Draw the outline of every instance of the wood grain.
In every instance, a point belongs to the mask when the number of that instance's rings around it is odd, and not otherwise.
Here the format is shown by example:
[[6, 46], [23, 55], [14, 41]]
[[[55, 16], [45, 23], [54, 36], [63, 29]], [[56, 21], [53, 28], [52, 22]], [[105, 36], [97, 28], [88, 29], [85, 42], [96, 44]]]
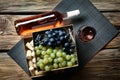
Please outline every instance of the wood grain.
[[59, 0], [52, 0], [54, 1], [50, 0], [15, 0], [17, 1], [11, 0], [1, 0], [0, 5], [1, 3], [0, 8], [0, 12], [34, 12], [38, 11], [36, 12], [45, 10], [49, 11], [47, 10], [51, 10], [61, 1]]
[[28, 76], [16, 63], [5, 53], [0, 53], [0, 80], [31, 80]]
[[105, 49], [109, 48], [119, 48], [120, 46], [120, 33], [116, 36], [118, 37], [116, 37], [111, 41], [103, 48], [107, 48]]
[[[22, 38], [20, 36], [14, 35], [0, 35], [0, 39], [1, 37], [0, 42], [0, 50], [7, 51], [5, 50], [9, 50]], [[107, 45], [103, 48], [107, 48], [105, 49], [109, 48], [116, 48], [120, 47], [120, 32], [119, 35], [115, 38]]]
[[102, 12], [102, 13], [110, 22], [111, 23], [117, 28], [120, 29], [120, 12]]
[[[1, 13], [6, 12], [38, 12], [51, 10], [62, 0], [14, 0], [16, 1], [12, 0], [1, 0], [0, 3], [0, 11]], [[95, 0], [91, 1], [93, 0], [90, 1], [93, 2], [93, 3], [97, 8], [98, 9], [101, 11], [120, 11], [120, 2], [119, 0], [115, 1], [112, 0], [108, 1], [103, 0], [105, 1], [102, 0], [102, 1], [99, 0], [95, 2]]]
[[[1, 38], [0, 41], [0, 50], [9, 50], [10, 49], [21, 39], [20, 36], [17, 35], [14, 27], [14, 21], [17, 19], [28, 16], [32, 16], [30, 15], [0, 15], [0, 21], [2, 26], [0, 28], [0, 33], [1, 31], [0, 38]], [[120, 14], [119, 16], [120, 12], [114, 12], [116, 13], [112, 12], [106, 12], [108, 13], [103, 13], [106, 18], [119, 30], [120, 30]], [[111, 41], [105, 48], [111, 48], [120, 47], [120, 33], [116, 38]], [[7, 27], [5, 28], [2, 27]]]
[[[90, 61], [89, 62], [83, 69], [77, 72], [71, 76], [69, 80], [89, 80], [87, 79], [92, 80], [104, 80], [102, 79], [107, 80], [118, 80], [120, 77], [120, 48], [118, 49], [106, 49], [101, 51]], [[26, 74], [12, 59], [5, 53], [1, 53], [0, 56], [0, 80], [30, 80], [30, 79]]]
[[[7, 54], [6, 50], [10, 50], [21, 38], [21, 37], [17, 35], [14, 26], [14, 22], [16, 19], [31, 15], [37, 14], [42, 11], [49, 11], [53, 9], [61, 0], [0, 0], [0, 80], [31, 80], [29, 76], [10, 58]], [[95, 56], [93, 58], [83, 69], [68, 77], [70, 77], [70, 78], [66, 80], [119, 80], [120, 78], [120, 0], [90, 0], [103, 15], [119, 30], [119, 33], [116, 38], [115, 38], [107, 45]], [[16, 14], [16, 12], [19, 12], [17, 15], [10, 14], [10, 13], [14, 13]], [[20, 13], [24, 13], [24, 15], [20, 14], [18, 14]], [[48, 80], [50, 80], [49, 78]], [[4, 51], [6, 52], [3, 52]]]
[[82, 70], [75, 74], [74, 75], [71, 80], [73, 79], [76, 80], [80, 80], [78, 79], [85, 80], [89, 80], [87, 79], [92, 80], [97, 80], [95, 79], [100, 80], [119, 80], [120, 76], [120, 49], [106, 49], [108, 50], [103, 50], [98, 53]]

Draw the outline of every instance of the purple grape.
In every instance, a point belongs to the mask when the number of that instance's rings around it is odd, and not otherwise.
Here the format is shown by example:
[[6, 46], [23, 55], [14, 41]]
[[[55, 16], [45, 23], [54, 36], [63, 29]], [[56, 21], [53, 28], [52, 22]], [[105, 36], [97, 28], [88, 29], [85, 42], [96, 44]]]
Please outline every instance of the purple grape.
[[72, 53], [74, 52], [74, 49], [70, 49], [69, 52]]
[[43, 45], [43, 46], [47, 45], [53, 48], [62, 46], [62, 50], [66, 52], [67, 54], [71, 54], [74, 53], [75, 45], [70, 43], [72, 42], [72, 39], [70, 38], [70, 34], [68, 33], [63, 29], [56, 30], [52, 29], [49, 30], [44, 32], [46, 33], [44, 34], [38, 34], [35, 40], [36, 43], [34, 44], [38, 46], [39, 45]]
[[70, 44], [72, 41], [72, 39], [69, 38], [68, 41]]
[[66, 33], [67, 32], [63, 31], [63, 35], [66, 35]]
[[63, 37], [66, 39], [67, 39], [71, 36], [68, 34], [67, 34]]
[[66, 51], [66, 48], [64, 47], [61, 49], [64, 51]]
[[67, 47], [69, 46], [69, 43], [65, 43], [64, 46]]
[[55, 41], [58, 41], [59, 39], [60, 38], [55, 38]]
[[60, 38], [60, 41], [64, 40], [64, 37], [62, 35]]
[[34, 40], [36, 44], [38, 42], [40, 41], [37, 39]]
[[34, 41], [35, 41], [35, 43], [40, 41], [42, 39], [42, 35], [40, 35], [38, 34]]
[[55, 31], [54, 33], [52, 33], [53, 36], [57, 36], [56, 35]]
[[59, 46], [61, 43], [61, 41], [57, 41], [56, 44]]
[[44, 42], [43, 41], [39, 43], [39, 44], [44, 46]]
[[48, 43], [48, 38], [44, 38], [44, 43]]
[[38, 46], [39, 44], [39, 42], [35, 42], [35, 44], [33, 45]]
[[50, 38], [49, 40], [50, 42], [54, 42], [55, 41], [54, 38]]
[[75, 48], [75, 45], [71, 44], [70, 48], [73, 49]]
[[51, 34], [54, 32], [53, 29], [50, 29], [49, 33], [50, 32], [49, 34], [53, 35]]
[[48, 34], [48, 38], [51, 38], [53, 36], [50, 34]]
[[57, 33], [60, 31], [56, 30], [53, 32]]
[[47, 35], [51, 32], [48, 31], [46, 31], [45, 34]]
[[49, 41], [47, 45], [49, 46], [52, 46], [52, 43], [50, 42]]
[[59, 32], [59, 36], [63, 36], [63, 32]]

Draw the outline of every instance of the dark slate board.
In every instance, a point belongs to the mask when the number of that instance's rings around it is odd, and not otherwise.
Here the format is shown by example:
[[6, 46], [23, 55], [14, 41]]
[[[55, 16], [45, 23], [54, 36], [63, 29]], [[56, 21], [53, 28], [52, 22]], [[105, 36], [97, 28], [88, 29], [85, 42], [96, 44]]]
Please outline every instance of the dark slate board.
[[[95, 8], [89, 0], [64, 0], [54, 8], [56, 9], [54, 10], [58, 10], [59, 12], [63, 13], [73, 10], [78, 9], [80, 10], [80, 14], [78, 19], [77, 20], [73, 20], [72, 23], [74, 24], [73, 29], [74, 27], [74, 32], [76, 39], [78, 51], [79, 61], [79, 66], [80, 68], [84, 66], [96, 53], [100, 50], [111, 40], [116, 36], [118, 32], [110, 23], [99, 11]], [[92, 26], [96, 31], [96, 35], [95, 37], [92, 41], [88, 42], [84, 42], [80, 41], [77, 34], [78, 34], [78, 29], [83, 26], [84, 25]]]
[[24, 40], [20, 40], [8, 53], [9, 56], [14, 60], [15, 60], [16, 63], [28, 74], [30, 74], [29, 71], [26, 59], [25, 53]]
[[[77, 45], [79, 61], [79, 69], [81, 69], [95, 54], [99, 51], [111, 40], [116, 36], [118, 32], [110, 23], [99, 11], [95, 8], [89, 0], [63, 0], [55, 7], [55, 11], [56, 10], [62, 13], [66, 13], [65, 12], [77, 9], [79, 9], [81, 12], [80, 17], [79, 15], [77, 19], [72, 20], [74, 31], [75, 36]], [[24, 49], [23, 42], [22, 40], [16, 44], [8, 53], [18, 64], [22, 68], [29, 74], [28, 68], [26, 64]], [[94, 39], [92, 41], [88, 42], [81, 42], [78, 38], [77, 33], [79, 28], [83, 26], [84, 25], [88, 25], [93, 27], [96, 31], [96, 35]], [[63, 73], [58, 75], [54, 74], [52, 76], [52, 74], [41, 78], [41, 80], [50, 79], [54, 80], [55, 79], [61, 80], [64, 79], [69, 79], [73, 72], [71, 72], [67, 70], [69, 73], [65, 74]], [[40, 78], [33, 78], [34, 80], [38, 80]], [[75, 69], [70, 69], [73, 70]]]

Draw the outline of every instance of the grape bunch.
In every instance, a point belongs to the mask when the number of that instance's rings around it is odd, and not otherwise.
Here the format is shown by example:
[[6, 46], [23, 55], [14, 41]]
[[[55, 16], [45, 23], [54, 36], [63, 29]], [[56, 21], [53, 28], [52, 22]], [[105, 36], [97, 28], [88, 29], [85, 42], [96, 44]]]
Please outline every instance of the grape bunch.
[[37, 35], [34, 41], [36, 43], [33, 45], [38, 46], [40, 45], [45, 46], [49, 46], [53, 48], [62, 46], [62, 50], [66, 52], [67, 54], [71, 54], [74, 53], [75, 47], [75, 46], [72, 42], [72, 40], [69, 33], [64, 29], [51, 29], [44, 32], [45, 33], [39, 34]]
[[56, 48], [48, 47], [47, 45], [47, 47], [40, 45], [38, 46], [36, 46], [35, 49], [35, 53], [37, 61], [37, 65], [40, 70], [45, 71], [51, 71], [51, 70], [60, 68], [65, 67], [71, 67], [77, 63], [77, 56], [74, 54], [65, 54], [67, 53], [63, 51], [61, 47], [54, 47]]

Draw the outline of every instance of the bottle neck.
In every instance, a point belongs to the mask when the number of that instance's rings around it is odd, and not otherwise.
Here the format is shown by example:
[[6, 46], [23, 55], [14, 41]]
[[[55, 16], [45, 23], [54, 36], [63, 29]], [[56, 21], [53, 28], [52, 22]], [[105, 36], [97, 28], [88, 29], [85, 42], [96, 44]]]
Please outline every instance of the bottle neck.
[[78, 10], [72, 10], [74, 11], [70, 11], [63, 14], [63, 20], [71, 19], [79, 15], [80, 13], [80, 11]]

